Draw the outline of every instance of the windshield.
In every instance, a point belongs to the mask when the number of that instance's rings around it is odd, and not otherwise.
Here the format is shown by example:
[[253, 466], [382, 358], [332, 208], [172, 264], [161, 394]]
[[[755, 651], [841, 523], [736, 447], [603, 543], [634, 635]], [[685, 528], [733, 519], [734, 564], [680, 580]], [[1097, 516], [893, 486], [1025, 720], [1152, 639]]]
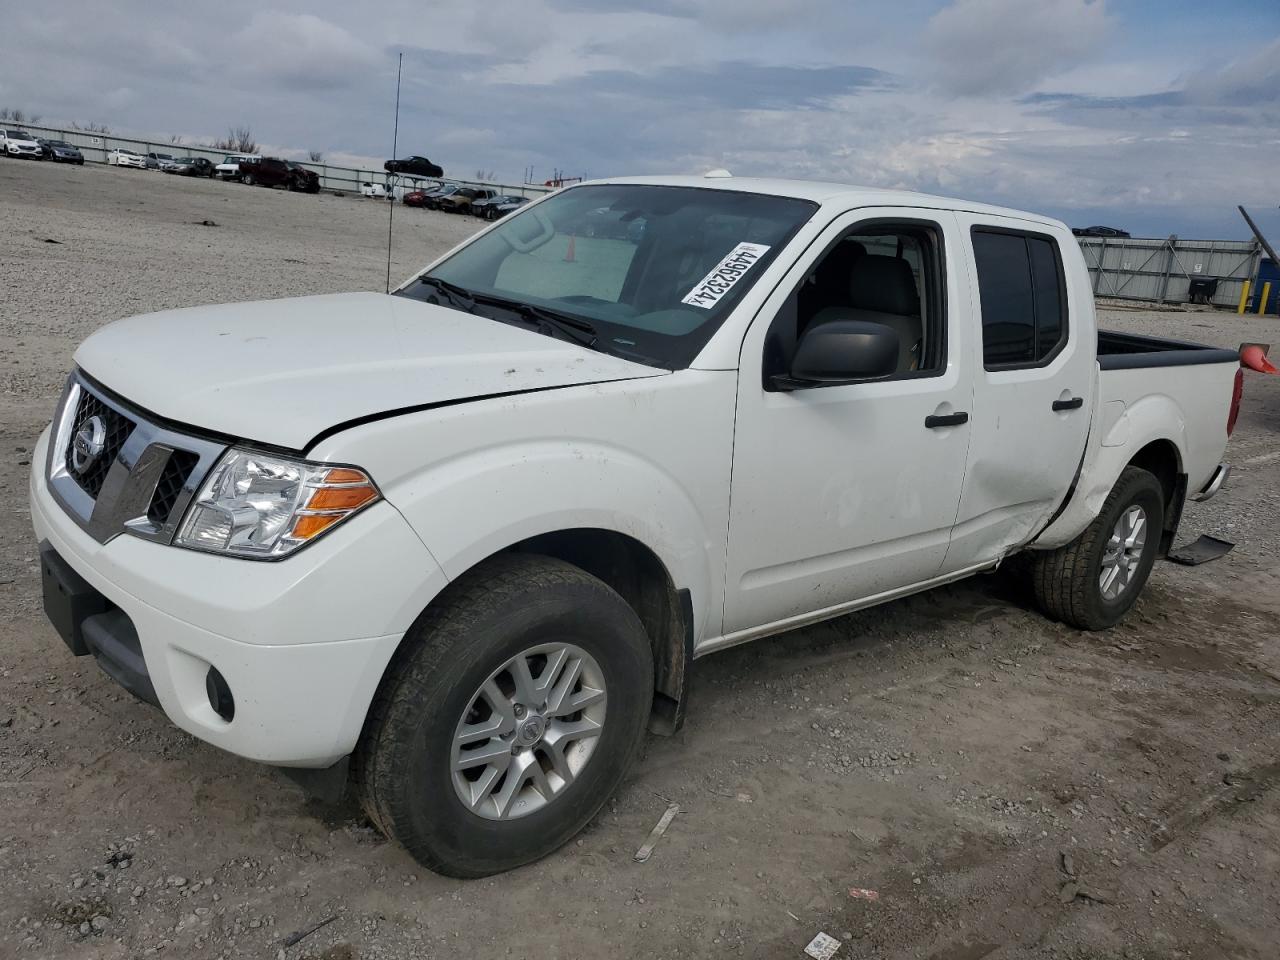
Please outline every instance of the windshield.
[[686, 368], [736, 304], [801, 225], [813, 215], [818, 205], [799, 199], [714, 189], [631, 184], [603, 185], [570, 188], [507, 218], [398, 293], [450, 305], [429, 280], [433, 278], [476, 295], [540, 307], [583, 320], [599, 332], [591, 347], [666, 369]]
[[36, 138], [32, 135], [26, 132], [15, 130], [9, 130], [6, 136], [10, 139], [29, 141], [34, 141]]

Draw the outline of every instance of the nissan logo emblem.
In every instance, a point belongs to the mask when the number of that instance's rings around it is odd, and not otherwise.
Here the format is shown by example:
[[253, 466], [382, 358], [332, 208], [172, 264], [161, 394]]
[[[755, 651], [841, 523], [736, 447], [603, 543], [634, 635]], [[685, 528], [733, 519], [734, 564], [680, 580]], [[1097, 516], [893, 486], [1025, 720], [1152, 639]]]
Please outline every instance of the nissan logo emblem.
[[106, 431], [105, 424], [100, 416], [94, 415], [83, 422], [74, 435], [71, 447], [71, 465], [77, 474], [84, 474], [104, 450]]

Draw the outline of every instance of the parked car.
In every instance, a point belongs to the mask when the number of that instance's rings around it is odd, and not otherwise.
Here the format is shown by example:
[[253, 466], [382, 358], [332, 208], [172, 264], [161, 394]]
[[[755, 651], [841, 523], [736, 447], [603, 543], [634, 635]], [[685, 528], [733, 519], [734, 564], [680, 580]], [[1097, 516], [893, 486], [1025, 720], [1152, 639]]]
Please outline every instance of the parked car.
[[21, 158], [38, 160], [43, 159], [43, 152], [37, 137], [19, 128], [0, 128], [0, 152], [7, 157]]
[[415, 207], [426, 207], [428, 192], [422, 191], [414, 191], [406, 194], [402, 197], [402, 203], [408, 206]]
[[[385, 199], [391, 199], [392, 195], [384, 184], [368, 181], [360, 183], [360, 193], [363, 197]], [[405, 201], [407, 203], [407, 195]]]
[[216, 174], [216, 167], [211, 161], [203, 157], [185, 157], [176, 159], [172, 165], [164, 171], [167, 173], [186, 176], [208, 177], [212, 179]]
[[119, 148], [108, 153], [106, 163], [112, 165], [145, 169], [146, 159], [143, 155], [124, 148]]
[[55, 162], [70, 163], [80, 165], [84, 164], [84, 157], [78, 148], [64, 141], [56, 140], [45, 140], [41, 139], [40, 144], [44, 158]]
[[433, 163], [427, 158], [419, 156], [411, 156], [400, 160], [391, 159], [384, 163], [384, 169], [388, 172], [393, 173], [414, 174], [420, 176], [437, 178], [443, 176], [443, 169], [438, 165]]
[[1072, 232], [1075, 236], [1088, 237], [1119, 238], [1126, 238], [1130, 237], [1130, 233], [1126, 231], [1101, 225], [1096, 225], [1083, 228], [1072, 228]]
[[176, 162], [175, 158], [171, 155], [166, 153], [150, 152], [145, 155], [146, 169], [169, 170]]
[[441, 202], [446, 198], [461, 189], [460, 185], [454, 184], [445, 184], [434, 190], [425, 191], [423, 205], [428, 209], [440, 209]]
[[239, 166], [241, 180], [247, 185], [259, 185], [269, 187], [283, 186], [292, 191], [317, 192], [320, 188], [318, 174], [294, 162], [272, 157], [262, 157], [255, 159], [246, 159], [241, 161]]
[[469, 211], [472, 215], [486, 219], [495, 219], [488, 214], [492, 207], [505, 203], [523, 198], [513, 195], [506, 195], [496, 194], [490, 197], [473, 200]]
[[438, 199], [438, 208], [445, 212], [458, 213], [469, 213], [472, 203], [478, 199], [482, 200], [491, 198], [497, 194], [495, 190], [484, 188], [462, 187]]
[[503, 202], [491, 204], [485, 208], [485, 219], [492, 220], [499, 219], [519, 209], [530, 201], [525, 197], [512, 197]]
[[[911, 193], [719, 175], [578, 184], [547, 196], [465, 243], [390, 294], [350, 293], [170, 310], [104, 326], [80, 345], [62, 397], [31, 458], [31, 517], [40, 547], [46, 613], [73, 654], [95, 656], [109, 676], [199, 739], [253, 760], [350, 777], [374, 823], [430, 869], [463, 878], [493, 874], [547, 855], [583, 829], [623, 781], [647, 726], [671, 734], [683, 723], [693, 658], [978, 574], [1029, 550], [1034, 594], [1049, 617], [1092, 631], [1123, 619], [1176, 534], [1184, 499], [1213, 497], [1228, 473], [1221, 459], [1240, 407], [1241, 353], [1148, 336], [1098, 332], [1087, 264], [1066, 225], [1046, 217]], [[646, 223], [642, 248], [579, 234], [585, 214], [604, 208]], [[740, 689], [744, 711], [759, 692]]]
[[230, 154], [225, 156], [224, 160], [215, 166], [215, 170], [218, 176], [225, 180], [241, 180], [240, 164], [260, 160], [260, 155]]

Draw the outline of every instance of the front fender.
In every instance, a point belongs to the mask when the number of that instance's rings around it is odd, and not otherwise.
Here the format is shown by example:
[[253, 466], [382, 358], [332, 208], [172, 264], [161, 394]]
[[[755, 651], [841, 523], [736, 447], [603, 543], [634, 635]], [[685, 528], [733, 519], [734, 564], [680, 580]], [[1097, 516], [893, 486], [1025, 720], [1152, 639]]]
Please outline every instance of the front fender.
[[593, 528], [624, 534], [646, 545], [662, 562], [677, 588], [688, 588], [695, 599], [696, 627], [707, 626], [712, 580], [709, 558], [717, 548], [694, 499], [668, 471], [630, 450], [600, 442], [572, 442], [551, 446], [534, 441], [499, 444], [435, 463], [426, 471], [385, 491], [388, 500], [399, 509], [452, 580], [493, 554], [531, 537], [570, 529]]
[[676, 588], [690, 590], [696, 638], [718, 635], [723, 611], [725, 537], [727, 533], [736, 372], [685, 370], [672, 374], [495, 397], [402, 415], [353, 427], [325, 440], [312, 454], [322, 460], [357, 464], [371, 472], [388, 501], [401, 512], [450, 580], [458, 577], [486, 558], [528, 538], [573, 529], [598, 529], [625, 535], [647, 546], [663, 565]]

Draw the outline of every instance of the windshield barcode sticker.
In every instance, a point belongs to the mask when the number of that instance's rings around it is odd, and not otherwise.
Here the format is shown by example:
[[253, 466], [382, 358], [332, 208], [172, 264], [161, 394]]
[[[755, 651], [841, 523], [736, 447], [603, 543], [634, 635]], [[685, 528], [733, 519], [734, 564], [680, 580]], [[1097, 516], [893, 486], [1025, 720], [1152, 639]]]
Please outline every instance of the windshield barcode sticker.
[[714, 307], [771, 247], [742, 241], [682, 299], [681, 303], [705, 309]]

